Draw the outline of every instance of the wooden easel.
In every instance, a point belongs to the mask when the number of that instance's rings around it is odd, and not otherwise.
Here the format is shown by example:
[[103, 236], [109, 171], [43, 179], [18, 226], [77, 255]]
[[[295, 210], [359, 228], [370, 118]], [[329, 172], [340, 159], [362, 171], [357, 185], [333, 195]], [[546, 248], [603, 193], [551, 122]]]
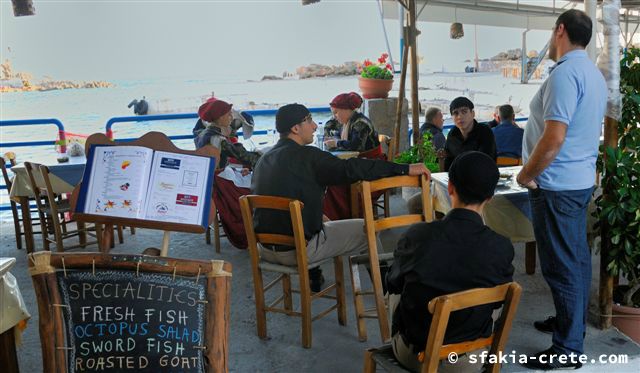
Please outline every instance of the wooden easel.
[[[90, 253], [53, 253], [49, 251], [42, 251], [28, 255], [28, 264], [38, 302], [40, 340], [41, 338], [43, 373], [65, 373], [78, 363], [79, 351], [83, 341], [113, 337], [108, 335], [94, 338], [88, 334], [81, 336], [76, 335], [77, 327], [88, 327], [97, 325], [91, 319], [84, 320], [85, 314], [77, 324], [79, 312], [90, 302], [96, 307], [137, 307], [133, 322], [145, 321], [145, 313], [140, 311], [148, 307], [155, 310], [173, 309], [177, 312], [196, 312], [197, 316], [190, 320], [189, 326], [198, 325], [199, 339], [186, 346], [197, 361], [196, 365], [208, 373], [228, 371], [228, 345], [230, 309], [231, 264], [220, 260], [191, 260], [133, 255]], [[87, 292], [81, 298], [79, 291], [85, 283], [89, 286], [109, 284], [108, 292], [112, 294], [118, 281], [153, 289], [153, 284], [159, 281], [166, 283], [165, 289], [179, 289], [188, 284], [195, 293], [193, 305], [158, 298], [158, 293], [144, 292], [147, 296], [130, 301], [126, 291], [122, 293], [124, 287], [120, 287], [120, 297], [113, 294], [108, 299], [104, 297], [106, 286], [101, 293]], [[144, 349], [140, 352], [129, 350], [128, 356], [144, 355], [148, 365], [140, 367], [139, 372], [154, 371], [153, 364], [157, 365], [163, 353]], [[143, 346], [147, 339], [155, 336], [158, 329], [149, 323], [147, 335], [129, 331], [127, 336]], [[98, 356], [102, 352], [91, 350], [91, 356]], [[188, 371], [201, 371], [191, 366]], [[175, 294], [166, 290], [163, 294]]]
[[[101, 252], [107, 253], [113, 240], [113, 226], [117, 225], [160, 230], [164, 231], [160, 256], [167, 256], [169, 247], [170, 232], [205, 233], [207, 228], [200, 225], [183, 224], [167, 222], [151, 221], [138, 219], [114, 217], [75, 212], [73, 216], [77, 221], [99, 223], [106, 225], [99, 245]], [[102, 133], [97, 133], [89, 136], [85, 144], [85, 153], [88, 154], [92, 145], [139, 146], [146, 147], [158, 151], [163, 151], [184, 154], [214, 157], [216, 162], [220, 159], [220, 150], [211, 145], [207, 145], [194, 151], [181, 149], [175, 146], [167, 136], [159, 132], [148, 132], [138, 139], [130, 142], [115, 142]], [[74, 210], [82, 182], [74, 190], [71, 200], [73, 210]], [[214, 211], [209, 210], [208, 223], [212, 222]]]

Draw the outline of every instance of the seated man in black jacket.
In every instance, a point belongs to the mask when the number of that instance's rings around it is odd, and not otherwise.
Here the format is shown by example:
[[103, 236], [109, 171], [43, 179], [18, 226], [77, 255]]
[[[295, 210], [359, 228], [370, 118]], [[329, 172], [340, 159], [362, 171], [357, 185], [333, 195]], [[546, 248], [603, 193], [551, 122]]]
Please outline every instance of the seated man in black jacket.
[[[399, 241], [394, 256], [394, 262], [386, 278], [387, 288], [390, 294], [389, 307], [392, 318], [392, 343], [395, 356], [407, 369], [419, 370], [418, 353], [424, 350], [432, 318], [427, 309], [428, 302], [438, 296], [476, 288], [488, 288], [512, 281], [514, 250], [510, 240], [496, 233], [484, 225], [481, 215], [484, 207], [493, 195], [500, 174], [494, 160], [484, 153], [474, 151], [461, 154], [454, 160], [449, 171], [448, 191], [453, 208], [442, 220], [429, 223], [420, 223], [412, 225]], [[490, 336], [493, 325], [492, 317], [493, 304], [457, 311], [451, 314], [444, 340], [445, 344], [462, 342]], [[459, 360], [455, 369], [464, 368]]]
[[[289, 104], [280, 108], [276, 115], [276, 128], [280, 135], [280, 139], [276, 145], [261, 157], [254, 169], [252, 180], [252, 193], [260, 195], [280, 196], [299, 200], [304, 203], [302, 214], [305, 237], [308, 241], [307, 252], [309, 263], [341, 255], [358, 253], [367, 250], [367, 242], [362, 218], [323, 222], [322, 204], [326, 186], [349, 184], [361, 180], [372, 180], [384, 177], [400, 175], [430, 175], [424, 164], [403, 165], [384, 161], [355, 158], [344, 160], [313, 146], [305, 146], [314, 142], [314, 134], [318, 126], [313, 120], [309, 111], [305, 106], [298, 104]], [[292, 226], [287, 212], [262, 209], [258, 209], [254, 216], [255, 231], [292, 235]], [[296, 255], [293, 247], [268, 245], [259, 247], [261, 257], [267, 261], [288, 265], [296, 265]], [[318, 273], [311, 273], [312, 291], [317, 291], [320, 286], [320, 277]]]

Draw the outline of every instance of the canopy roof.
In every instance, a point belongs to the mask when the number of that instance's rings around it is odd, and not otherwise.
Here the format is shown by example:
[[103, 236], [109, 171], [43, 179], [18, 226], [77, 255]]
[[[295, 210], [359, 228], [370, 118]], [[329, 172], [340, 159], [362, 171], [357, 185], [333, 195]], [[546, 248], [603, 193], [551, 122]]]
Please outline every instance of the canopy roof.
[[[465, 24], [470, 24], [540, 30], [550, 30], [554, 25], [559, 14], [566, 10], [574, 8], [584, 9], [584, 1], [548, 1], [482, 0], [416, 0], [417, 16], [418, 21], [440, 22], [444, 23], [457, 22]], [[640, 23], [640, 0], [621, 0], [622, 8], [631, 9], [628, 20], [631, 25]], [[384, 17], [388, 19], [398, 19], [398, 6], [396, 0], [384, 0]], [[621, 24], [627, 20], [621, 14]]]

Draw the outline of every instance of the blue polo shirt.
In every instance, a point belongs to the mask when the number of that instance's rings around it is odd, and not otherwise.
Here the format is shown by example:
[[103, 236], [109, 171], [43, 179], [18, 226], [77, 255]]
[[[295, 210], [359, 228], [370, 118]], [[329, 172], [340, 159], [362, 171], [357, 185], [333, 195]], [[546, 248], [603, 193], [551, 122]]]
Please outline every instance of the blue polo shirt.
[[588, 57], [586, 51], [580, 49], [566, 53], [557, 63], [547, 79], [542, 85], [530, 103], [530, 116], [524, 132], [523, 147], [523, 161], [526, 163], [543, 132], [546, 120], [560, 121], [568, 126], [564, 143], [556, 157], [552, 162], [535, 180], [541, 188], [554, 191], [581, 190], [594, 186], [596, 172], [595, 165], [598, 154], [599, 141], [607, 100], [607, 88], [604, 78], [599, 70]]

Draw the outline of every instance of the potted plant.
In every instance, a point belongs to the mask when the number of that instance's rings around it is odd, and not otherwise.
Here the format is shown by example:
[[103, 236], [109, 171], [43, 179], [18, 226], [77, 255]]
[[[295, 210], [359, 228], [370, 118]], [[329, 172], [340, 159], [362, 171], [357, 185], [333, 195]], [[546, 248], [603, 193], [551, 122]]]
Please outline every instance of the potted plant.
[[376, 63], [372, 62], [367, 58], [362, 65], [359, 80], [359, 86], [364, 98], [368, 99], [375, 98], [386, 98], [393, 85], [393, 80], [392, 67], [390, 63], [387, 63], [388, 54], [383, 53]]
[[[421, 161], [432, 172], [439, 172], [439, 167], [437, 155], [432, 143], [432, 135], [430, 132], [426, 131], [419, 142], [397, 156], [394, 160], [394, 162], [404, 164], [420, 163]], [[418, 188], [403, 188], [403, 198], [407, 199], [414, 194], [418, 192]]]
[[[594, 214], [598, 219], [597, 225], [605, 223], [610, 247], [609, 256], [600, 260], [606, 260], [609, 273], [615, 278], [622, 273], [626, 279], [628, 284], [617, 286], [614, 290], [614, 313], [613, 324], [640, 344], [640, 171], [640, 128], [638, 124], [640, 120], [640, 49], [636, 48], [627, 50], [621, 61], [620, 82], [620, 91], [622, 95], [622, 112], [618, 127], [619, 137], [617, 150], [610, 147], [605, 148], [606, 157], [598, 157], [598, 168], [602, 175], [602, 188], [610, 192], [610, 198], [605, 199], [601, 195], [596, 200], [596, 210]], [[625, 319], [620, 313], [631, 314], [631, 319]], [[627, 328], [634, 327], [635, 331]]]

